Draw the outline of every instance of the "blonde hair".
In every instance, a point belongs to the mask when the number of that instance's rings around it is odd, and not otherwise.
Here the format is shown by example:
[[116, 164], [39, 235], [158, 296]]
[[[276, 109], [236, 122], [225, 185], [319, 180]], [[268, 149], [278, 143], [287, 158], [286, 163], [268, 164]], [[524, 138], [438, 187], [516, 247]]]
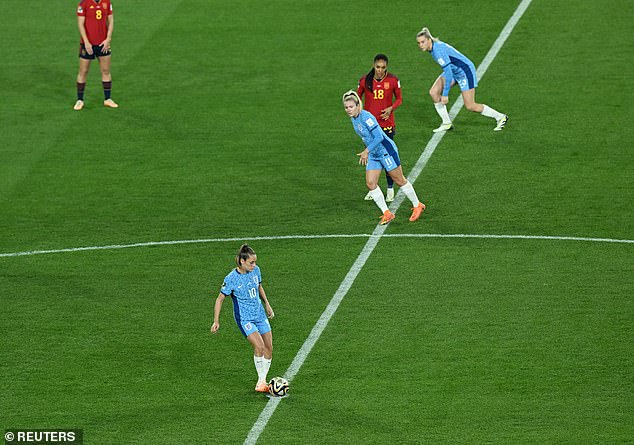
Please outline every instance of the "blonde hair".
[[431, 40], [435, 42], [439, 41], [438, 38], [432, 36], [428, 28], [426, 27], [424, 27], [417, 33], [416, 38], [423, 36], [427, 37], [426, 38]]
[[342, 102], [345, 104], [346, 101], [351, 100], [358, 106], [361, 108], [363, 107], [361, 99], [358, 94], [355, 90], [350, 90], [346, 92], [345, 92], [342, 97]]

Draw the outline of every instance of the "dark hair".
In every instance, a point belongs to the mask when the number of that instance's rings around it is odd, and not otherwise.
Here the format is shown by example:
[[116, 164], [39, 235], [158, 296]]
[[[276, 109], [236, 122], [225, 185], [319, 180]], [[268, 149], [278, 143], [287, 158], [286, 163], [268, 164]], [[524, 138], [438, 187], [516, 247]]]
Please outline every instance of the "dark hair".
[[[373, 91], [373, 80], [375, 73], [375, 71], [374, 66], [367, 74], [365, 79], [365, 83], [366, 89], [370, 90], [368, 91]], [[374, 58], [373, 64], [374, 63], [379, 60], [385, 60], [387, 66], [388, 62], [388, 57], [384, 54], [379, 53]]]
[[247, 244], [245, 242], [240, 248], [238, 254], [235, 259], [237, 266], [240, 267], [241, 265], [241, 260], [245, 261], [251, 256], [255, 255], [255, 251]]

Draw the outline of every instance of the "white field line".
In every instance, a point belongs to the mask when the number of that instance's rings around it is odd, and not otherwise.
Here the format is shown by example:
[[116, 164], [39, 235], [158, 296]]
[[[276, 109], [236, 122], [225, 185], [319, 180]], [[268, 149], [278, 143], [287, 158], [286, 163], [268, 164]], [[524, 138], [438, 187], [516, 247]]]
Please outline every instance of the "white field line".
[[[285, 374], [289, 382], [296, 375], [342, 300], [358, 275], [361, 269], [375, 248], [386, 227], [378, 225], [372, 235], [376, 235], [370, 238], [333, 297], [331, 301], [314, 327]], [[523, 0], [507, 23], [487, 54], [478, 72], [479, 76], [483, 76], [491, 62], [497, 55], [500, 49], [531, 2], [531, 0]], [[255, 444], [282, 399], [271, 398], [260, 414], [245, 440], [243, 445], [251, 445]], [[444, 132], [434, 134], [428, 143], [413, 169], [408, 177], [409, 182], [414, 183], [445, 134]], [[400, 190], [391, 207], [395, 214], [405, 197]], [[462, 109], [463, 102], [460, 98], [449, 111], [454, 116]]]
[[216, 238], [185, 240], [146, 242], [127, 244], [82, 247], [44, 250], [39, 250], [5, 253], [0, 253], [0, 257], [12, 257], [27, 256], [101, 250], [111, 250], [143, 247], [214, 243], [277, 240], [329, 239], [336, 238], [372, 238], [376, 237], [391, 238], [464, 238], [487, 239], [513, 239], [536, 240], [571, 241], [634, 244], [634, 240], [626, 239], [568, 236], [530, 235], [496, 234], [440, 234], [426, 233], [424, 234], [336, 234], [261, 236], [236, 238]]

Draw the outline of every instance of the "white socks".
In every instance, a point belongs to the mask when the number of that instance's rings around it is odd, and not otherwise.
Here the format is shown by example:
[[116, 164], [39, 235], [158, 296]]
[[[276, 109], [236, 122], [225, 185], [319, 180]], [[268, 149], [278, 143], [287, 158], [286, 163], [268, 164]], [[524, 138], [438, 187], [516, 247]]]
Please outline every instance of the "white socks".
[[444, 124], [451, 124], [451, 120], [448, 113], [446, 106], [446, 105], [440, 102], [434, 104], [437, 112], [440, 117], [441, 117], [443, 125]]
[[419, 200], [415, 191], [411, 183], [408, 181], [405, 185], [401, 186], [401, 190], [404, 192], [407, 197], [411, 201], [414, 208], [418, 207], [419, 203]]
[[266, 383], [267, 379], [267, 375], [270, 368], [271, 363], [272, 359], [263, 358], [263, 366], [264, 380]]
[[372, 198], [383, 214], [388, 208], [384, 196], [379, 186], [373, 190], [370, 191]]
[[483, 104], [483, 110], [481, 113], [483, 116], [495, 119], [497, 121], [498, 121], [504, 117], [504, 114], [502, 114], [495, 110]]
[[254, 362], [255, 366], [258, 376], [258, 383], [262, 382], [266, 383], [266, 380], [268, 372], [269, 371], [272, 359], [267, 359], [263, 356], [259, 357], [254, 355]]

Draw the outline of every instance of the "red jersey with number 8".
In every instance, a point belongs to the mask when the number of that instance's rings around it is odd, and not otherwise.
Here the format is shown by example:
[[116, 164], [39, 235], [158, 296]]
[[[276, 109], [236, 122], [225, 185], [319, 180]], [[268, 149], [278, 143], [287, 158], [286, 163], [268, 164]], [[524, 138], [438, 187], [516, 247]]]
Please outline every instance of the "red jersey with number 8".
[[109, 0], [96, 2], [95, 0], [82, 0], [77, 7], [77, 16], [85, 17], [85, 24], [84, 24], [88, 39], [92, 45], [99, 45], [107, 38], [108, 26], [108, 16], [112, 15], [112, 5]]

